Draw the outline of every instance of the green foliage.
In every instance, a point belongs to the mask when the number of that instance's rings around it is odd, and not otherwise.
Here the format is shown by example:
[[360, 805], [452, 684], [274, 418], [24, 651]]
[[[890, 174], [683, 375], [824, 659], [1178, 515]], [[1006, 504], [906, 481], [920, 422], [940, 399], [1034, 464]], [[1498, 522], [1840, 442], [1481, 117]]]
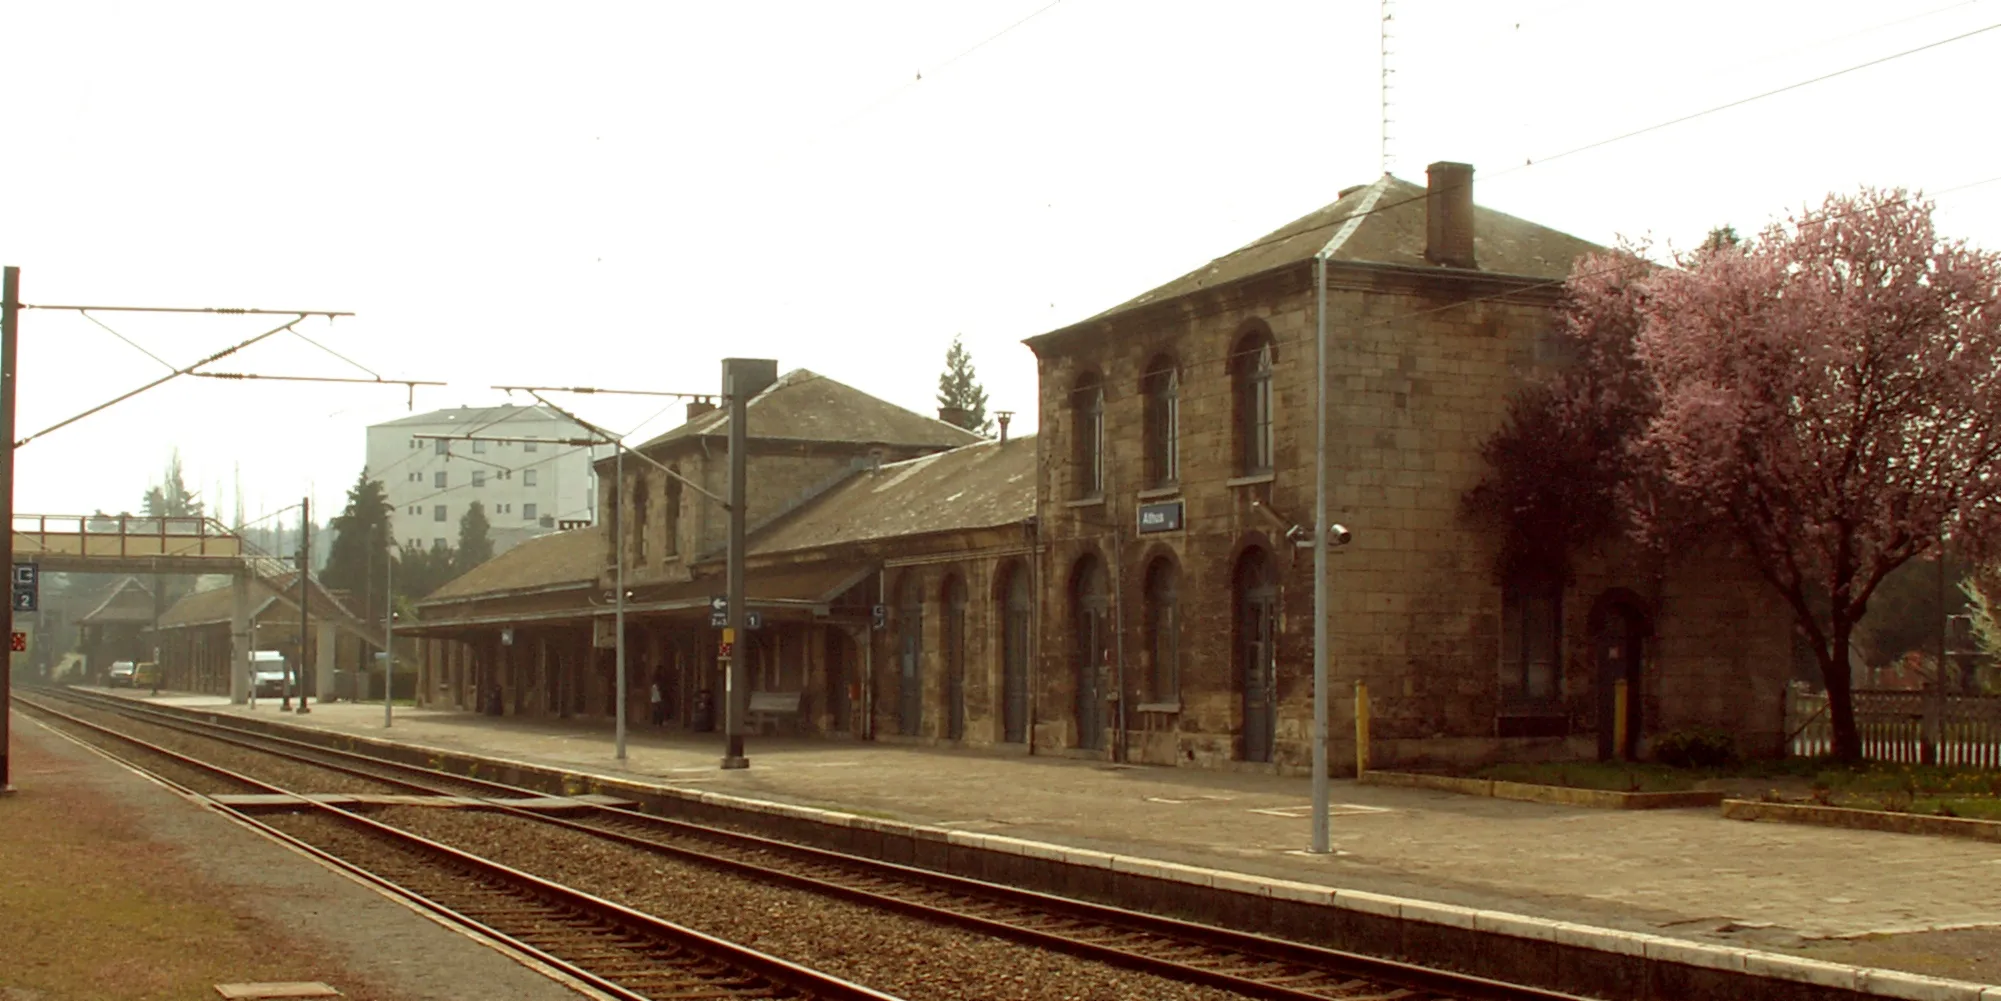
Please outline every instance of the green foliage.
[[1737, 759], [1733, 738], [1726, 732], [1708, 729], [1692, 729], [1675, 731], [1663, 734], [1653, 740], [1653, 756], [1659, 763], [1675, 768], [1708, 770], [1726, 768], [1734, 764]]
[[987, 393], [977, 380], [970, 354], [964, 347], [961, 338], [956, 335], [947, 353], [945, 371], [940, 375], [936, 400], [939, 408], [961, 408], [967, 416], [960, 426], [985, 436], [992, 436], [993, 426], [986, 413]]
[[[185, 483], [181, 458], [176, 448], [172, 453], [161, 482], [149, 488], [142, 500], [142, 513], [148, 517], [165, 518], [198, 518], [204, 515], [204, 507], [196, 492], [189, 490]], [[193, 589], [193, 578], [183, 575], [153, 575], [152, 587], [159, 612], [171, 606]]]
[[460, 521], [456, 557], [453, 564], [458, 572], [462, 573], [491, 559], [494, 553], [490, 532], [490, 526], [481, 503], [476, 500], [471, 502]]
[[[1865, 615], [1856, 628], [1872, 666], [1894, 662], [1912, 651], [1925, 655], [1927, 663], [1936, 663], [1941, 630], [1949, 616], [1967, 612], [1967, 596], [1957, 587], [1940, 588], [1940, 564], [1935, 560], [1913, 559], [1887, 574], [1870, 598]], [[1967, 560], [1955, 553], [1948, 553], [1944, 570], [1947, 582], [1964, 578], [1970, 569]]]
[[414, 620], [414, 603], [429, 595], [459, 575], [455, 550], [447, 546], [428, 549], [418, 548], [404, 548], [397, 563], [395, 582], [399, 608], [404, 610], [405, 622]]
[[327, 562], [321, 573], [322, 584], [331, 589], [348, 591], [369, 606], [376, 604], [369, 598], [378, 579], [385, 573], [390, 542], [392, 510], [382, 483], [369, 478], [365, 468], [348, 494], [347, 504], [342, 514], [331, 520], [328, 527], [334, 534]]

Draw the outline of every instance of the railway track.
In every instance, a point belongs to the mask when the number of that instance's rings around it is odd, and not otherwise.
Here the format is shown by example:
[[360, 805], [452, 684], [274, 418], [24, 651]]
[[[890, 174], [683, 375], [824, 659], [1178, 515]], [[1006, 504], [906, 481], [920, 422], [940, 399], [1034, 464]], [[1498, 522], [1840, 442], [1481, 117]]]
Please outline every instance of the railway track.
[[[699, 932], [377, 822], [63, 712], [32, 698], [16, 702], [66, 729], [79, 729], [119, 742], [128, 753], [103, 751], [133, 768], [254, 828], [535, 959], [610, 997], [626, 1001], [668, 998], [778, 998], [823, 1001], [899, 1001], [889, 995]], [[209, 773], [223, 783], [273, 796], [294, 797], [303, 813], [282, 829], [148, 768], [148, 761]]]
[[[767, 883], [775, 883], [1175, 980], [1278, 1001], [1578, 1001], [1576, 996], [1149, 914], [789, 843], [725, 829], [611, 807], [595, 806], [561, 817], [495, 803], [489, 808]], [[370, 767], [392, 769], [411, 788], [424, 788], [424, 777], [449, 778], [422, 769], [342, 751], [312, 747], [313, 755], [363, 759]], [[488, 796], [523, 794], [520, 789], [449, 776], [450, 783], [481, 782]], [[294, 743], [260, 735], [244, 745]], [[146, 709], [148, 718], [165, 714]]]

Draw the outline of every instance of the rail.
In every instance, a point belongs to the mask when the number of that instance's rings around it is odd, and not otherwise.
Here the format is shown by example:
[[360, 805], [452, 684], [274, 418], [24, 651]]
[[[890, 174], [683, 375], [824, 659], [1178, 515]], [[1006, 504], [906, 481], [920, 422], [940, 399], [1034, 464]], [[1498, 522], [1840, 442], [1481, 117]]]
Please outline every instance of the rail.
[[75, 716], [32, 698], [18, 700], [24, 707], [189, 768], [295, 801], [303, 808], [333, 820], [406, 861], [364, 865], [351, 859], [352, 845], [340, 852], [268, 824], [220, 799], [176, 782], [129, 758], [98, 748], [101, 752], [245, 824], [464, 927], [474, 929], [615, 999], [637, 1001], [660, 997], [744, 997], [820, 999], [824, 1001], [900, 1001], [893, 996], [691, 929], [437, 842]]
[[[769, 883], [784, 885], [1188, 983], [1200, 984], [1273, 1001], [1324, 1001], [1368, 986], [1370, 995], [1421, 1001], [1580, 1001], [1573, 995], [1144, 913], [821, 849], [616, 807], [586, 804], [574, 820], [488, 800], [483, 807]], [[123, 711], [185, 720], [265, 742], [414, 775], [478, 782], [492, 791], [523, 792], [514, 787], [434, 771], [349, 750], [310, 745], [93, 692], [88, 699]]]

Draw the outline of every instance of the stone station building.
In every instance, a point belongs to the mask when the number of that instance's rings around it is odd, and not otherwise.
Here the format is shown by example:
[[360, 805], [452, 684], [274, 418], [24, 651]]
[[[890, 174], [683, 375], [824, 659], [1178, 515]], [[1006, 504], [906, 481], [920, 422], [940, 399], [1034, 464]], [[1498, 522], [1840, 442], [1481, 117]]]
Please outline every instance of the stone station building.
[[[1721, 553], [1687, 557], [1664, 569], [1620, 550], [1586, 555], [1574, 582], [1559, 589], [1494, 579], [1494, 541], [1461, 517], [1461, 499], [1483, 474], [1479, 445], [1501, 425], [1511, 394], [1565, 354], [1554, 334], [1562, 280], [1592, 244], [1474, 204], [1470, 166], [1438, 163], [1422, 187], [1387, 175], [1192, 273], [1087, 320], [1028, 339], [1039, 373], [1039, 434], [992, 443], [803, 370], [775, 377], [750, 402], [748, 605], [764, 622], [741, 641], [755, 692], [783, 694], [798, 707], [757, 723], [846, 738], [929, 742], [1136, 762], [1298, 771], [1309, 762], [1312, 660], [1316, 256], [1326, 259], [1331, 517], [1355, 533], [1330, 570], [1334, 762], [1353, 762], [1354, 683], [1369, 688], [1377, 762], [1612, 755], [1614, 679], [1629, 682], [1628, 752], [1663, 730], [1702, 725], [1727, 729], [1751, 752], [1778, 750], [1790, 619], [1744, 565]], [[669, 727], [713, 727], [719, 678], [708, 600], [721, 592], [726, 519], [702, 492], [727, 492], [727, 416], [695, 405], [685, 424], [641, 447], [687, 482], [627, 458], [622, 482], [604, 460], [600, 527], [531, 540], [422, 601], [416, 631], [427, 638], [420, 697], [433, 704], [513, 714], [598, 715], [612, 711], [612, 545], [627, 563], [629, 716], [642, 723], [657, 678]]]

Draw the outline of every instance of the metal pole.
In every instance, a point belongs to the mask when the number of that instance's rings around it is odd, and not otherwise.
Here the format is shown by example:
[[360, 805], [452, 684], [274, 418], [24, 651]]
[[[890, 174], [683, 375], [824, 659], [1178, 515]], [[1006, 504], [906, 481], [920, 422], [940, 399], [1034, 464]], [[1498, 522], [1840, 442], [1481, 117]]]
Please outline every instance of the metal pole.
[[11, 638], [13, 627], [11, 580], [13, 558], [14, 440], [19, 289], [19, 267], [7, 266], [4, 270], [4, 287], [0, 289], [0, 444], [4, 445], [5, 455], [0, 457], [0, 524], [6, 527], [0, 534], [0, 565], [8, 566], [10, 577], [10, 599], [0, 616], [11, 641], [5, 668], [0, 670], [0, 793], [11, 792], [10, 751], [11, 674], [12, 670]]
[[392, 702], [394, 667], [394, 624], [395, 616], [394, 605], [393, 572], [395, 557], [395, 541], [388, 527], [384, 525], [384, 531], [391, 534], [384, 549], [385, 565], [385, 646], [384, 650], [385, 668], [384, 729], [392, 726]]
[[1329, 602], [1328, 587], [1328, 503], [1327, 432], [1328, 410], [1327, 389], [1326, 258], [1315, 257], [1316, 310], [1316, 389], [1314, 571], [1314, 661], [1312, 779], [1312, 853], [1330, 852], [1330, 835], [1328, 769]]
[[302, 500], [300, 575], [300, 623], [299, 682], [297, 714], [309, 714], [306, 680], [309, 653], [312, 648], [308, 641], [310, 568], [312, 560], [310, 507], [310, 496]]
[[613, 538], [615, 557], [615, 655], [616, 690], [615, 756], [620, 762], [627, 759], [626, 727], [627, 691], [625, 639], [625, 568], [624, 551], [625, 541], [622, 530], [622, 508], [626, 499], [626, 485], [622, 474], [624, 449], [622, 445], [616, 450], [615, 477], [618, 487], [613, 510]]
[[1944, 718], [1949, 616], [1947, 612], [1947, 553], [1942, 532], [1938, 563], [1937, 580], [1939, 625], [1938, 634], [1938, 658], [1928, 712], [1929, 719], [1925, 760], [1925, 764], [1943, 764], [1945, 759], [1944, 736]]
[[[746, 643], [744, 628], [746, 613], [745, 562], [747, 489], [747, 395], [738, 391], [740, 370], [733, 360], [726, 360], [724, 388], [730, 410], [728, 440], [730, 473], [729, 532], [727, 556], [728, 635], [734, 643]], [[731, 656], [725, 662], [725, 710], [726, 752], [720, 763], [723, 769], [747, 768], [749, 763], [744, 752], [740, 699], [747, 683], [744, 668], [747, 657], [733, 648]]]

